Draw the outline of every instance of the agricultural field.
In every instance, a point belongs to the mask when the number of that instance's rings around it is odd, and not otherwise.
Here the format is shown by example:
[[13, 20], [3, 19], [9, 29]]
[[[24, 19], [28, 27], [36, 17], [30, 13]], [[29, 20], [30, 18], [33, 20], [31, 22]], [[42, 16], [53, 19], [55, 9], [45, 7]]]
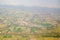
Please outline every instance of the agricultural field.
[[16, 9], [4, 8], [0, 8], [0, 40], [60, 40], [60, 12], [53, 12], [55, 11], [51, 12], [46, 12], [38, 11], [40, 12], [36, 11], [29, 11], [25, 10], [27, 11], [23, 10], [19, 9], [20, 8]]

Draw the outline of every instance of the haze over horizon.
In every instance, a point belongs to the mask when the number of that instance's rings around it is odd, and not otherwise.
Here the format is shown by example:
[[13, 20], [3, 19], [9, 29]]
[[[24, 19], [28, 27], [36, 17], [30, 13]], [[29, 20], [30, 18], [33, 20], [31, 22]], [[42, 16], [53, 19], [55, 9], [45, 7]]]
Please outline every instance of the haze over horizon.
[[22, 5], [28, 7], [33, 7], [34, 6], [41, 7], [54, 8], [60, 8], [60, 0], [0, 0], [0, 5], [8, 5], [17, 6], [21, 6]]

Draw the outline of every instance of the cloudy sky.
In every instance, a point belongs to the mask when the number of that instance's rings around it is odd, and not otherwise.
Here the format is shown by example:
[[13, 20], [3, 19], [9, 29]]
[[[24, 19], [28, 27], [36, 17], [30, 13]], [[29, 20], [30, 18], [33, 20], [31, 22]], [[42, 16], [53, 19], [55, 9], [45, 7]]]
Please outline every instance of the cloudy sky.
[[60, 8], [60, 0], [0, 0], [0, 5], [10, 5], [17, 6], [21, 5], [29, 7], [36, 6], [40, 7], [44, 7], [55, 8]]

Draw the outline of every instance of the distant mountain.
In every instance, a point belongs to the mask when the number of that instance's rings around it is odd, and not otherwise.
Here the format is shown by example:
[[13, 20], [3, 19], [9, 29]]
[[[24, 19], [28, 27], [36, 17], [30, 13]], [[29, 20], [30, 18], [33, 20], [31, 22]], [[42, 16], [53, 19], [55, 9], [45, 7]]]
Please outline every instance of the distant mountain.
[[20, 5], [22, 6], [17, 6], [5, 5], [0, 5], [0, 8], [7, 8], [16, 9], [20, 9], [26, 11], [35, 11], [39, 12], [37, 11], [42, 12], [55, 12], [60, 13], [60, 8], [53, 8], [41, 7], [27, 7]]

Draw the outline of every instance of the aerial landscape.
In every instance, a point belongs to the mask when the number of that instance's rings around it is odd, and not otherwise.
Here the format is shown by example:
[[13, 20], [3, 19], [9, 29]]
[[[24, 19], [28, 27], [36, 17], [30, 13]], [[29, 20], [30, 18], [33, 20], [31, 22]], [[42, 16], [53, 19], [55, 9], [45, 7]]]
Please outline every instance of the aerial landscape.
[[[28, 6], [24, 5], [26, 4], [22, 5], [18, 5], [18, 6], [14, 4], [13, 6], [13, 2], [12, 4], [4, 2], [4, 0], [2, 1], [0, 0], [1, 1], [0, 6], [0, 40], [60, 40], [60, 7], [56, 5], [58, 7], [52, 7], [54, 6], [48, 7], [50, 6], [43, 7], [35, 6], [37, 5], [31, 6], [32, 5]], [[11, 1], [6, 0], [9, 2], [11, 2]], [[56, 6], [53, 4], [52, 4], [52, 5]], [[53, 0], [52, 2], [54, 2]], [[59, 0], [58, 1], [60, 2]]]

